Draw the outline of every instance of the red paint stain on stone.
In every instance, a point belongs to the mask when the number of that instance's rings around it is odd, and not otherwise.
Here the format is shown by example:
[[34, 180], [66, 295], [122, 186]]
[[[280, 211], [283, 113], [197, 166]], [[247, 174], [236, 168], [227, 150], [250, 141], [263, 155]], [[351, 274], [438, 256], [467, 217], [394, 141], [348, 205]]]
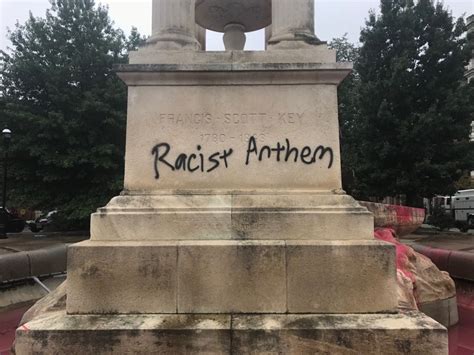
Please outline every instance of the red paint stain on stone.
[[14, 340], [16, 328], [17, 328], [23, 315], [31, 306], [27, 306], [5, 312], [0, 314], [0, 355], [5, 355], [10, 354], [10, 350]]
[[411, 252], [410, 248], [403, 244], [398, 241], [395, 237], [395, 231], [390, 228], [381, 228], [375, 230], [374, 235], [376, 239], [394, 244], [396, 248], [396, 267], [407, 277], [413, 282], [415, 282], [416, 278], [408, 269], [409, 261], [408, 257]]

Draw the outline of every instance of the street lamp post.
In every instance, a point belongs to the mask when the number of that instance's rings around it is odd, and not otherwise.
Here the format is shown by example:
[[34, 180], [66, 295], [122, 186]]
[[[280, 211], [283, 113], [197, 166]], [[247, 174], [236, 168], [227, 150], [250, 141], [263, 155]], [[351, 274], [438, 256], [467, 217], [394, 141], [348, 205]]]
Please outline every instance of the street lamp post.
[[6, 128], [2, 132], [4, 144], [4, 159], [3, 164], [4, 168], [3, 175], [3, 186], [2, 203], [0, 217], [0, 239], [4, 239], [7, 238], [7, 234], [8, 214], [6, 208], [7, 181], [7, 171], [8, 155], [8, 151], [11, 139], [12, 133], [10, 129]]

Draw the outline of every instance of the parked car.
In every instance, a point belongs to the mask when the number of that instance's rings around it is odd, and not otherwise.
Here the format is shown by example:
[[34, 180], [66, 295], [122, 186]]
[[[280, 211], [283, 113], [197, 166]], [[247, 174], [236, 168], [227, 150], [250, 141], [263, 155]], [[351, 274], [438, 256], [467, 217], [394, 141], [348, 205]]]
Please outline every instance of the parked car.
[[25, 227], [26, 223], [23, 219], [19, 218], [16, 214], [11, 213], [8, 209], [4, 210], [0, 208], [0, 213], [5, 213], [6, 215], [6, 232], [9, 233], [19, 233], [23, 231]]
[[47, 213], [40, 216], [35, 220], [30, 220], [26, 222], [30, 230], [34, 233], [40, 232], [41, 231], [53, 223], [54, 216], [59, 211], [55, 210], [52, 210]]

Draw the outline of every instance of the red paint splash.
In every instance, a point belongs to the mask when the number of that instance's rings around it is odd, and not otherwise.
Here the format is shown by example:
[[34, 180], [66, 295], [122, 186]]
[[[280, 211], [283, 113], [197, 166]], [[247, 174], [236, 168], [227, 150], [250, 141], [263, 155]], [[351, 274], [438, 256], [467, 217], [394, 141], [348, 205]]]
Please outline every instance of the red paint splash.
[[414, 283], [416, 279], [412, 272], [409, 271], [409, 256], [412, 252], [412, 249], [405, 245], [401, 243], [396, 239], [394, 230], [390, 228], [377, 228], [374, 233], [375, 238], [382, 241], [388, 242], [395, 245], [396, 249], [396, 265], [398, 270], [399, 270]]

